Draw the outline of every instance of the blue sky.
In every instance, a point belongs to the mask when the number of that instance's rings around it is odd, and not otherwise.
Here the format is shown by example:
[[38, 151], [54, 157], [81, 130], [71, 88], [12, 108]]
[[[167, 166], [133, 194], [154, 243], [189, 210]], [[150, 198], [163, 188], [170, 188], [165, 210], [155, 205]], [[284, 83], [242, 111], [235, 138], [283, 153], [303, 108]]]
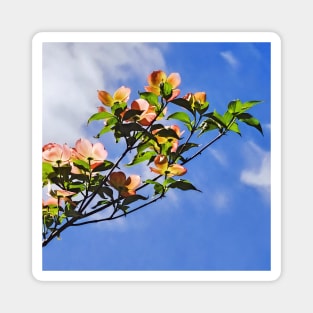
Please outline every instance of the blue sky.
[[[177, 190], [169, 192], [165, 199], [118, 220], [67, 229], [62, 235], [62, 239], [53, 241], [43, 249], [43, 270], [80, 270], [85, 271], [102, 270], [222, 270], [257, 270], [271, 270], [271, 203], [270, 198], [271, 112], [271, 84], [270, 43], [234, 42], [186, 43], [44, 43], [43, 48], [43, 144], [50, 142], [74, 144], [78, 138], [84, 137], [96, 142], [93, 137], [100, 129], [100, 123], [85, 124], [87, 120], [100, 104], [97, 98], [97, 89], [107, 90], [112, 93], [122, 85], [132, 88], [131, 100], [137, 98], [137, 90], [143, 91], [143, 86], [147, 85], [147, 76], [154, 70], [162, 69], [168, 74], [174, 72], [180, 73], [182, 80], [180, 87], [182, 96], [188, 92], [205, 91], [211, 109], [223, 113], [229, 101], [238, 98], [243, 101], [264, 100], [250, 111], [262, 124], [264, 137], [256, 129], [241, 125], [242, 137], [231, 132], [187, 165], [188, 173], [184, 176], [203, 192]], [[113, 139], [109, 136], [100, 138], [109, 152], [108, 159], [113, 161], [119, 153]], [[142, 165], [139, 169], [143, 179], [148, 177], [149, 171]], [[209, 133], [201, 138], [202, 143], [207, 142], [217, 134]], [[124, 170], [130, 174], [137, 170], [134, 166]]]

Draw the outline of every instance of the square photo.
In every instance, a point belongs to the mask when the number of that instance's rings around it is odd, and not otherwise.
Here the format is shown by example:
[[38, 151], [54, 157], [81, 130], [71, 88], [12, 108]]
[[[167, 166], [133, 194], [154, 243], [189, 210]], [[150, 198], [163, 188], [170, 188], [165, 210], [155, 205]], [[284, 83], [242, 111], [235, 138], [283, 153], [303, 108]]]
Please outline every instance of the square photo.
[[268, 32], [43, 32], [33, 36], [32, 46], [32, 271], [35, 278], [41, 281], [274, 281], [281, 275], [281, 43], [278, 34]]

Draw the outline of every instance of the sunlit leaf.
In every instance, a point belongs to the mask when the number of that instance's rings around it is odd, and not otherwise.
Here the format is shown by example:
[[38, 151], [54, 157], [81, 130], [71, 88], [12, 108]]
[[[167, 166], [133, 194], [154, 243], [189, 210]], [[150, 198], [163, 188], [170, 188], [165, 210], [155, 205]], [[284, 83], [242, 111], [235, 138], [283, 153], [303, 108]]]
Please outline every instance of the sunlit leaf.
[[239, 120], [245, 123], [250, 126], [254, 127], [263, 135], [264, 135], [263, 132], [261, 125], [258, 119], [257, 119], [250, 114], [248, 113], [243, 113], [237, 116]]
[[173, 119], [178, 120], [184, 123], [184, 125], [188, 128], [189, 132], [192, 128], [192, 123], [188, 114], [184, 112], [176, 112], [172, 114], [166, 119]]
[[170, 101], [170, 102], [175, 104], [186, 109], [193, 114], [194, 114], [194, 110], [193, 110], [189, 101], [185, 99], [181, 98], [177, 98]]
[[141, 92], [143, 93], [139, 93], [140, 97], [140, 98], [144, 99], [150, 104], [157, 107], [159, 106], [158, 100], [158, 96], [155, 94], [151, 92]]
[[87, 123], [88, 125], [91, 121], [100, 120], [108, 119], [113, 117], [115, 118], [113, 114], [109, 112], [103, 111], [101, 112], [99, 112], [94, 114], [88, 119]]
[[136, 121], [136, 116], [137, 118], [138, 119], [140, 115], [141, 115], [143, 111], [141, 110], [137, 110], [129, 109], [131, 110], [127, 110], [123, 116], [123, 120], [126, 121], [134, 118]]
[[145, 151], [137, 153], [131, 162], [126, 165], [128, 166], [132, 166], [139, 163], [149, 160], [154, 156], [156, 155], [156, 152], [154, 151]]
[[96, 172], [105, 171], [112, 168], [114, 165], [115, 164], [110, 161], [106, 160], [102, 163], [102, 164], [98, 166], [93, 169], [93, 172]]
[[181, 190], [193, 190], [201, 192], [199, 189], [198, 189], [192, 184], [187, 180], [178, 180], [168, 185], [169, 188], [177, 188]]

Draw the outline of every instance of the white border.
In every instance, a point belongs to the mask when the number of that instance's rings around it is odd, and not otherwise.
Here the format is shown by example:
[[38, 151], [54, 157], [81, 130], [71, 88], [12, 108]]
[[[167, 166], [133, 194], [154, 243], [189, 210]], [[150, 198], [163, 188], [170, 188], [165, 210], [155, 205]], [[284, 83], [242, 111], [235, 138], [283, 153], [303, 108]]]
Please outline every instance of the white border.
[[[38, 281], [275, 281], [281, 276], [281, 39], [275, 32], [39, 32], [32, 38], [32, 219], [32, 274]], [[41, 207], [42, 198], [41, 191], [41, 178], [42, 118], [42, 46], [43, 42], [271, 42], [271, 122], [276, 121], [272, 124], [271, 133], [271, 271], [265, 271], [42, 271], [41, 217], [37, 209]]]

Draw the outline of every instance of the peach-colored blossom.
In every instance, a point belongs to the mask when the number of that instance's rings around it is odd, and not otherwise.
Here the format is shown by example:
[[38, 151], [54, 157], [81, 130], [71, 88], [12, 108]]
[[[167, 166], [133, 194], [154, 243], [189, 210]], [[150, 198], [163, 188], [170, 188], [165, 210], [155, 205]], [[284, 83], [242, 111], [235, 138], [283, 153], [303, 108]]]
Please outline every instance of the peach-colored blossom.
[[187, 93], [183, 98], [187, 100], [191, 105], [193, 108], [196, 102], [200, 105], [200, 108], [202, 104], [203, 106], [206, 101], [206, 93], [204, 92], [197, 92], [195, 93]]
[[70, 147], [66, 144], [62, 145], [54, 143], [49, 143], [45, 145], [44, 145], [42, 149], [42, 161], [48, 163], [49, 163], [53, 166], [62, 166], [68, 164], [70, 160], [71, 156], [71, 151]]
[[92, 169], [93, 169], [99, 165], [101, 165], [107, 157], [108, 153], [103, 144], [99, 142], [92, 144], [89, 140], [82, 138], [78, 140], [77, 139], [75, 146], [76, 147], [72, 149], [72, 160], [79, 159], [79, 160], [83, 160], [88, 163], [89, 163]]
[[166, 82], [170, 84], [172, 88], [172, 94], [170, 98], [166, 101], [170, 101], [174, 99], [180, 94], [180, 90], [176, 88], [180, 85], [181, 81], [181, 78], [179, 73], [171, 73], [168, 77], [165, 72], [161, 70], [156, 70], [158, 71], [154, 71], [150, 74], [149, 74], [147, 79], [149, 86], [144, 87], [147, 92], [151, 92], [157, 95], [158, 97], [161, 93], [161, 90], [160, 85], [165, 83]]
[[109, 178], [108, 183], [117, 190], [118, 190], [122, 197], [126, 197], [137, 194], [136, 193], [136, 188], [138, 188], [141, 182], [140, 176], [136, 175], [130, 175], [130, 176], [126, 178], [126, 174], [121, 171], [117, 171], [119, 172], [114, 172], [110, 174]]
[[131, 89], [127, 87], [123, 86], [121, 86], [121, 87], [117, 89], [113, 95], [113, 96], [109, 93], [106, 91], [102, 90], [98, 90], [98, 98], [101, 102], [102, 104], [110, 107], [114, 104], [116, 103], [127, 102], [129, 99], [131, 91]]
[[155, 163], [156, 168], [150, 167], [150, 170], [156, 174], [165, 175], [168, 177], [176, 176], [180, 176], [184, 175], [187, 171], [188, 170], [181, 165], [177, 164], [174, 164], [170, 165], [169, 166], [167, 157], [164, 155], [157, 155], [154, 160], [154, 165]]
[[138, 122], [139, 123], [144, 126], [148, 126], [155, 120], [157, 115], [155, 111], [155, 107], [151, 105], [144, 99], [136, 99], [138, 100], [134, 100], [131, 104], [131, 109], [143, 111], [141, 114], [139, 119]]
[[[179, 141], [177, 138], [173, 137], [162, 137], [157, 134], [161, 129], [157, 129], [153, 131], [152, 132], [152, 133], [155, 137], [157, 141], [159, 144], [163, 144], [169, 141], [170, 141], [172, 146], [171, 151], [172, 152], [176, 152], [179, 142]], [[165, 126], [165, 129], [170, 129], [174, 130], [178, 137], [182, 137], [181, 136], [184, 132], [185, 131], [180, 131], [180, 129], [178, 125], [172, 125], [170, 126]], [[155, 149], [158, 149], [157, 145], [156, 147], [155, 145]]]

